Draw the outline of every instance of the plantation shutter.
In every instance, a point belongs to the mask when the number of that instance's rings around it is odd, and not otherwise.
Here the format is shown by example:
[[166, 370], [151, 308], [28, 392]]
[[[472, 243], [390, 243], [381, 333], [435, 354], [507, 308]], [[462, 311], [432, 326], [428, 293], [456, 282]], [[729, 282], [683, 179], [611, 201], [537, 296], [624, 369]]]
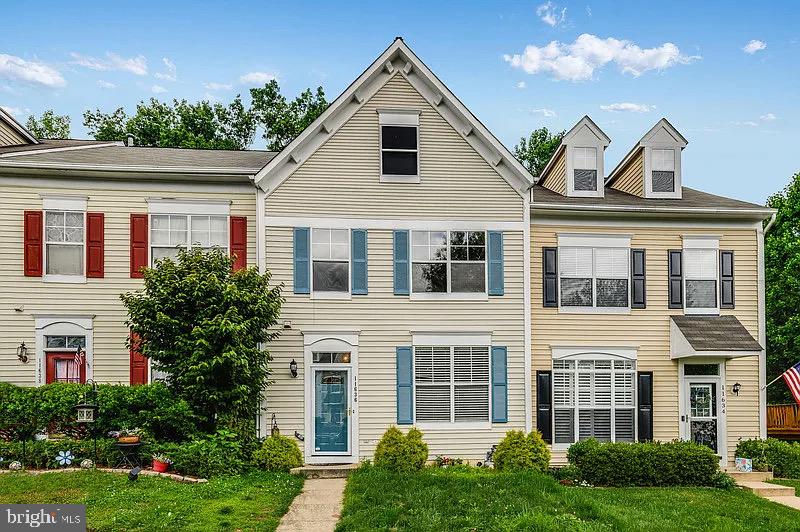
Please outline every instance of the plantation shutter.
[[558, 271], [557, 248], [551, 247], [543, 247], [543, 307], [558, 307]]
[[507, 349], [505, 346], [492, 346], [491, 351], [491, 376], [492, 420], [493, 423], [505, 423], [508, 421], [507, 408]]
[[734, 252], [729, 250], [720, 251], [720, 304], [721, 308], [731, 309], [735, 307], [734, 272]]
[[397, 383], [396, 387], [397, 405], [397, 424], [413, 424], [414, 419], [413, 412], [413, 374], [412, 347], [408, 346], [396, 347], [396, 363]]
[[504, 263], [503, 240], [503, 233], [498, 231], [488, 231], [488, 282], [489, 286], [488, 293], [491, 296], [500, 296], [504, 295]]
[[536, 398], [537, 402], [536, 411], [536, 423], [537, 429], [542, 435], [543, 440], [547, 443], [552, 443], [552, 371], [536, 371]]
[[104, 278], [104, 213], [90, 212], [86, 214], [86, 276], [90, 278]]
[[646, 308], [646, 253], [645, 249], [631, 249], [631, 277], [632, 281], [631, 300], [631, 307], [640, 309]]
[[147, 358], [142, 355], [139, 351], [139, 338], [137, 334], [131, 332], [130, 359], [130, 385], [137, 385], [146, 384], [148, 380], [148, 363]]
[[653, 372], [637, 372], [638, 413], [637, 417], [638, 429], [638, 442], [651, 441], [653, 438]]
[[683, 292], [682, 287], [683, 281], [682, 250], [668, 250], [668, 308], [674, 309], [679, 308], [683, 308]]
[[24, 211], [24, 276], [41, 277], [43, 270], [43, 211]]
[[294, 267], [293, 274], [294, 294], [310, 294], [310, 260], [309, 256], [310, 250], [310, 228], [294, 228], [293, 241]]
[[130, 278], [142, 278], [143, 276], [141, 269], [148, 266], [149, 253], [148, 246], [148, 214], [130, 214]]
[[367, 231], [364, 229], [353, 229], [351, 232], [352, 259], [351, 278], [351, 293], [357, 295], [364, 295], [368, 293], [367, 254]]
[[230, 253], [234, 260], [232, 268], [234, 272], [247, 267], [247, 217], [230, 216], [230, 232], [229, 236], [230, 246]]
[[394, 264], [393, 268], [394, 276], [394, 295], [410, 295], [409, 265], [409, 234], [408, 230], [394, 230]]
[[[452, 390], [451, 367], [451, 348], [444, 346], [416, 346], [414, 350], [414, 408], [417, 422], [452, 422], [452, 407], [451, 394], [456, 393]], [[485, 413], [483, 419], [488, 421], [488, 379], [489, 352], [487, 348], [482, 348], [484, 352], [485, 368], [485, 378], [483, 388], [483, 406]], [[462, 361], [456, 379], [467, 377], [467, 382], [471, 382], [471, 361]], [[470, 348], [465, 348], [468, 352], [461, 355], [470, 356]]]

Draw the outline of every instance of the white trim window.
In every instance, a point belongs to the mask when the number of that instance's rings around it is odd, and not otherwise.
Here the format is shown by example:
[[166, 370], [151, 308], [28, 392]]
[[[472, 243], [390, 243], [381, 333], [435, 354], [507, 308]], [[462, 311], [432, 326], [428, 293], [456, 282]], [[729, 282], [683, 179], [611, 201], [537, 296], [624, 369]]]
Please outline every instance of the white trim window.
[[157, 260], [165, 258], [176, 259], [179, 249], [189, 249], [198, 248], [206, 250], [220, 249], [228, 253], [229, 241], [229, 217], [225, 215], [172, 214], [150, 214], [150, 246], [151, 266]]
[[391, 181], [413, 181], [418, 182], [419, 176], [419, 110], [379, 110], [380, 144], [380, 174], [382, 180]]
[[717, 296], [718, 276], [718, 249], [701, 249], [693, 248], [684, 250], [683, 255], [685, 276], [684, 277], [686, 308], [687, 312], [706, 312], [719, 313]]
[[487, 236], [485, 231], [446, 231], [412, 231], [411, 240], [411, 265], [412, 293], [418, 294], [429, 293], [450, 293], [485, 294], [487, 285], [486, 248]]
[[593, 147], [576, 147], [572, 149], [573, 153], [573, 187], [575, 191], [592, 192], [596, 191], [598, 186], [597, 148]]
[[626, 309], [630, 308], [629, 255], [629, 248], [597, 247], [560, 247], [558, 251], [559, 258], [560, 292], [560, 307], [565, 308], [581, 308]]
[[452, 423], [489, 422], [490, 408], [490, 348], [486, 346], [414, 346], [414, 400], [415, 423]]
[[311, 236], [312, 280], [312, 293], [345, 294], [350, 294], [350, 231], [346, 229], [313, 228]]
[[636, 362], [632, 360], [608, 357], [586, 358], [581, 357], [576, 359], [557, 359], [553, 361], [554, 444], [568, 444], [594, 437], [601, 441], [635, 441], [636, 398], [635, 394]]
[[44, 238], [45, 244], [44, 262], [45, 266], [45, 280], [60, 280], [83, 279], [85, 275], [85, 241], [86, 213], [81, 211], [59, 210], [45, 210]]
[[651, 169], [652, 179], [652, 192], [657, 193], [675, 193], [675, 149], [658, 149], [654, 148], [651, 150], [652, 158], [652, 165]]

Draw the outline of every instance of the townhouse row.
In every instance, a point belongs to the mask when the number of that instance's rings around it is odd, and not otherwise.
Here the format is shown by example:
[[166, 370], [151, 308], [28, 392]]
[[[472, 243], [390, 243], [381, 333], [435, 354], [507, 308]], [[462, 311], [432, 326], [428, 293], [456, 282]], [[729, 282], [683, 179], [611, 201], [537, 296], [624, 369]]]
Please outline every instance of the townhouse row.
[[[125, 313], [118, 294], [141, 287], [140, 269], [185, 247], [223, 248], [236, 257], [236, 267], [267, 267], [286, 295], [278, 338], [269, 346], [274, 374], [264, 397], [262, 425], [265, 434], [273, 416], [284, 434], [295, 434], [308, 463], [348, 463], [371, 457], [380, 436], [390, 424], [421, 427], [433, 455], [444, 454], [480, 461], [508, 429], [540, 430], [552, 446], [555, 463], [562, 463], [569, 444], [590, 437], [611, 441], [692, 439], [714, 448], [723, 464], [730, 460], [738, 438], [764, 435], [763, 221], [773, 213], [763, 207], [682, 187], [681, 153], [687, 142], [667, 120], [660, 120], [606, 177], [603, 153], [611, 140], [586, 116], [569, 131], [540, 177], [531, 175], [399, 38], [387, 48], [314, 123], [280, 153], [256, 151], [233, 152], [145, 148], [105, 142], [36, 140], [8, 115], [0, 114], [0, 262], [0, 380], [26, 385], [83, 380], [136, 384], [169, 377], [150, 370], [147, 359], [126, 349]], [[87, 354], [79, 365], [73, 355], [79, 347]]]

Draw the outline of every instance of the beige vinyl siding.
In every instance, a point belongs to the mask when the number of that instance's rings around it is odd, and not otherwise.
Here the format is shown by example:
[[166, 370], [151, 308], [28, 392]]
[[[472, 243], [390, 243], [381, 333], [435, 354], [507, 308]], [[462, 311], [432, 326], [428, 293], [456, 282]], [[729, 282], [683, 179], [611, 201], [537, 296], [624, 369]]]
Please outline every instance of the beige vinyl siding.
[[9, 124], [4, 121], [5, 120], [0, 119], [0, 146], [14, 146], [18, 145], [29, 144], [29, 141], [24, 137]]
[[567, 192], [566, 171], [566, 149], [561, 149], [560, 154], [554, 162], [552, 169], [541, 183], [543, 186], [560, 194], [566, 196]]
[[612, 188], [640, 197], [644, 197], [644, 149], [640, 148], [637, 154], [628, 163], [611, 185]]
[[[0, 215], [0, 323], [0, 380], [20, 385], [34, 385], [36, 368], [35, 347], [35, 313], [94, 315], [94, 379], [100, 382], [129, 383], [129, 354], [125, 347], [127, 332], [124, 322], [126, 314], [119, 297], [121, 293], [139, 288], [142, 279], [130, 279], [129, 246], [130, 213], [148, 213], [147, 197], [166, 197], [231, 200], [231, 215], [248, 217], [248, 265], [256, 264], [256, 225], [255, 192], [246, 192], [246, 187], [235, 193], [228, 191], [213, 192], [209, 185], [207, 192], [195, 193], [185, 184], [173, 184], [169, 193], [162, 187], [149, 191], [136, 186], [126, 189], [124, 185], [98, 182], [94, 187], [80, 187], [65, 179], [63, 187], [41, 188], [31, 183], [26, 186], [6, 186], [0, 176], [0, 196], [3, 200]], [[85, 284], [65, 284], [45, 282], [40, 277], [23, 277], [23, 210], [42, 210], [42, 192], [88, 196], [87, 211], [105, 213], [105, 278], [89, 278]], [[17, 346], [24, 341], [29, 350], [30, 361], [26, 364], [19, 363], [15, 354]]]
[[[539, 225], [533, 224], [531, 236], [533, 371], [551, 369], [551, 345], [612, 346], [638, 346], [637, 371], [654, 371], [654, 437], [659, 440], [671, 440], [679, 437], [679, 403], [678, 362], [670, 359], [670, 315], [680, 315], [684, 311], [667, 309], [667, 250], [682, 248], [681, 234], [708, 234], [709, 230], [678, 226], [667, 228], [617, 227], [600, 230], [589, 227]], [[646, 248], [646, 271], [647, 309], [632, 309], [630, 315], [608, 314], [565, 314], [554, 308], [542, 308], [542, 247], [556, 247], [558, 232], [568, 233], [631, 234], [631, 248]], [[738, 438], [759, 437], [758, 357], [753, 356], [726, 361], [727, 431], [728, 456], [732, 461]], [[758, 338], [758, 320], [757, 243], [755, 230], [742, 229], [716, 230], [721, 236], [720, 249], [735, 251], [735, 272], [736, 308], [721, 313], [735, 315], [754, 337]], [[738, 397], [730, 393], [730, 386], [737, 381], [743, 385]], [[554, 452], [554, 462], [565, 462], [565, 452]]]
[[[505, 295], [482, 301], [410, 300], [408, 296], [394, 296], [393, 291], [393, 232], [389, 230], [368, 230], [368, 295], [352, 296], [351, 300], [321, 300], [292, 293], [292, 227], [268, 227], [266, 236], [267, 244], [266, 259], [275, 283], [284, 283], [286, 300], [280, 320], [291, 320], [292, 330], [280, 330], [280, 337], [271, 344], [273, 384], [267, 388], [265, 421], [274, 413], [282, 433], [290, 435], [296, 431], [310, 438], [304, 427], [304, 402], [303, 329], [312, 328], [329, 332], [359, 330], [358, 361], [359, 445], [361, 458], [371, 458], [378, 440], [389, 426], [396, 423], [396, 347], [412, 345], [411, 331], [492, 331], [492, 344], [508, 346], [508, 423], [493, 424], [491, 428], [467, 429], [444, 425], [436, 429], [423, 429], [431, 458], [438, 454], [483, 460], [488, 449], [499, 441], [507, 430], [525, 428], [524, 374], [525, 370], [523, 295], [523, 231], [504, 232], [505, 276]], [[299, 376], [293, 380], [289, 374], [289, 363], [294, 359], [299, 365]]]
[[[519, 204], [519, 196], [494, 170], [405, 79], [399, 71], [339, 130], [269, 196], [267, 215], [272, 216], [300, 216], [304, 215], [373, 218], [465, 219], [496, 220], [509, 219], [508, 209]], [[380, 162], [378, 109], [407, 108], [420, 110], [419, 125], [419, 184], [379, 182]], [[310, 191], [316, 191], [311, 200]]]

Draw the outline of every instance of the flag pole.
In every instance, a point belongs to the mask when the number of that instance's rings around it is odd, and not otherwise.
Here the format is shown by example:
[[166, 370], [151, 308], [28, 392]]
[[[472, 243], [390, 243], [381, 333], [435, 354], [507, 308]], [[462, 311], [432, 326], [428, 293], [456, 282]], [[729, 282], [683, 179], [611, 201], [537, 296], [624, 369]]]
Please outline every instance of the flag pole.
[[774, 383], [783, 377], [783, 374], [781, 374], [770, 382], [762, 387], [761, 388], [761, 389], [765, 389], [770, 385]]

